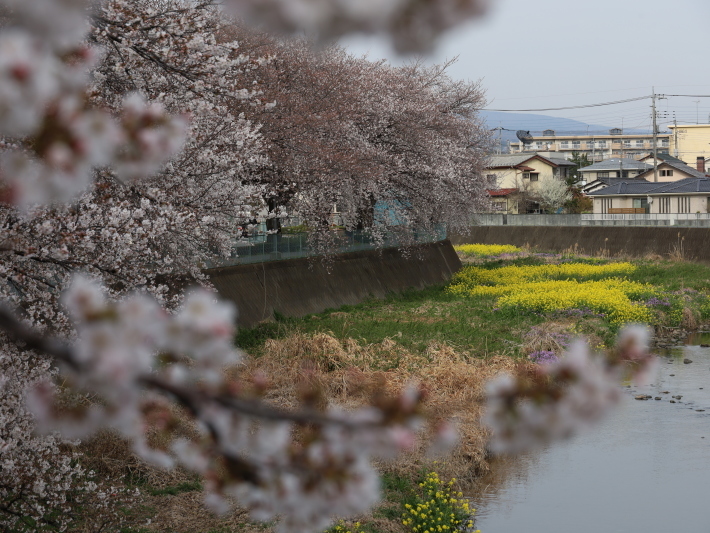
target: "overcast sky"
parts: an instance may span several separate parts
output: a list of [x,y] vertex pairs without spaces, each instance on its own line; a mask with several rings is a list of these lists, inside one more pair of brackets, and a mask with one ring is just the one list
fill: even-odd
[[[492,0],[492,7],[486,17],[448,34],[428,59],[437,62],[459,55],[458,63],[449,71],[454,78],[481,80],[492,109],[531,109],[580,105],[612,101],[650,94],[653,85],[657,93],[710,95],[710,0]],[[649,128],[651,119],[650,99],[621,105],[562,111],[547,111],[538,113],[610,126],[620,126],[623,117],[624,128]],[[673,121],[674,113],[679,123],[696,123],[696,114],[701,123],[707,123],[710,112],[710,98],[670,97],[658,103],[661,125]],[[384,41],[364,37],[347,39],[342,43],[354,54],[387,59],[396,64],[406,60],[394,54]]]

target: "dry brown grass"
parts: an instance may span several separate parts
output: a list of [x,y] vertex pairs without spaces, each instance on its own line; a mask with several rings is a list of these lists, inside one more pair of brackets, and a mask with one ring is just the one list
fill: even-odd
[[[310,335],[296,333],[283,339],[266,341],[258,359],[248,359],[246,365],[230,371],[245,376],[259,372],[270,377],[271,385],[267,400],[285,407],[297,408],[299,387],[306,383],[317,384],[328,402],[352,409],[367,403],[373,390],[394,394],[413,381],[421,383],[427,392],[427,408],[432,417],[452,419],[457,422],[462,439],[457,451],[435,467],[442,475],[470,481],[488,470],[486,453],[487,431],[479,424],[485,383],[498,373],[512,370],[518,362],[502,355],[478,360],[445,344],[431,343],[424,353],[412,353],[392,339],[364,346],[352,338],[341,341],[331,335],[322,333]],[[250,522],[245,512],[239,509],[225,517],[216,517],[202,505],[202,492],[194,490],[173,495],[152,496],[144,490],[141,502],[155,513],[146,529],[158,532],[242,531],[248,533],[272,529]],[[182,470],[164,471],[146,464],[135,456],[126,442],[110,432],[103,432],[82,444],[83,464],[105,478],[116,480],[138,480],[152,488],[172,487],[194,480],[194,476]],[[431,467],[432,458],[427,458],[421,449],[393,463],[379,464],[379,470],[414,476],[424,467]],[[366,519],[384,533],[402,533],[400,522],[370,516]],[[190,437],[193,430],[189,417],[176,410],[176,416],[181,420],[182,434]],[[152,435],[150,439],[160,441],[160,435]]]
[[[485,446],[488,435],[479,422],[485,383],[498,373],[512,369],[517,363],[508,357],[498,356],[483,359],[471,358],[468,353],[456,351],[446,344],[431,343],[423,354],[412,353],[392,339],[386,339],[379,343],[363,345],[352,339],[341,341],[329,334],[321,333],[310,335],[296,333],[286,338],[267,341],[259,358],[247,364],[246,372],[262,371],[272,379],[272,391],[267,399],[281,405],[292,407],[296,405],[299,385],[307,381],[318,385],[330,402],[351,408],[363,405],[369,397],[368,391],[375,389],[387,393],[395,393],[412,381],[420,382],[427,392],[427,408],[435,418],[450,418],[457,421],[462,438],[456,454],[446,462],[455,467],[459,478],[465,472],[478,472],[487,469]],[[400,461],[398,469],[419,466],[423,458],[419,453]],[[463,471],[461,461],[465,461],[467,466]]]

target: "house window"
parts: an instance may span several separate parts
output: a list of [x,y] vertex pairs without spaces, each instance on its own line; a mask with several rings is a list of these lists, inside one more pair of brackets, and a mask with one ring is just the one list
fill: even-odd
[[536,173],[527,172],[523,173],[523,179],[529,179],[531,182],[540,180],[539,179],[539,173]]
[[561,142],[561,148],[564,149],[568,149],[569,147],[569,143],[568,141],[565,141]]
[[613,203],[613,199],[611,198],[602,198],[601,200],[602,214],[608,214],[610,209],[612,208]]
[[690,213],[690,197],[678,197],[678,213]]
[[670,197],[660,197],[659,200],[659,213],[664,214],[670,213],[670,207],[671,201]]
[[601,148],[606,148],[607,146],[607,142],[605,141],[599,141],[598,143],[598,147]]
[[663,177],[666,176],[673,176],[673,170],[660,170],[659,173],[659,175]]
[[608,171],[606,172],[598,172],[597,174],[597,178],[607,178],[609,177],[609,173]]
[[574,149],[579,149],[581,146],[581,141],[573,141],[573,143],[572,144]]
[[634,198],[633,201],[633,208],[638,209],[644,209],[647,213],[649,207],[648,200],[645,198]]
[[631,146],[631,140],[624,140],[623,142],[623,146],[626,148],[630,148]]
[[639,147],[643,147],[644,143],[644,140],[636,140],[636,146]]

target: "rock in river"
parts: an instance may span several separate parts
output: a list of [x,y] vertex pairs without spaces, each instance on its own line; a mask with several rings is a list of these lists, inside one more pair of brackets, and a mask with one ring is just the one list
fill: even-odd
[[693,362],[693,361],[687,358],[685,358],[683,362],[685,364],[689,364]]

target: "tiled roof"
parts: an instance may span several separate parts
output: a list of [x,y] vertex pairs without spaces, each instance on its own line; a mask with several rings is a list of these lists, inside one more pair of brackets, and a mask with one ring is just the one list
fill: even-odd
[[589,196],[626,195],[650,195],[669,194],[710,193],[710,178],[699,178],[693,177],[673,182],[661,183],[652,183],[644,181],[640,183],[635,180],[631,181],[624,181],[620,183],[614,184],[599,190],[588,193]]
[[505,188],[503,189],[489,190],[487,191],[490,197],[497,197],[506,196],[513,193],[518,192],[518,188]]
[[588,183],[581,189],[585,192],[591,189],[597,189],[600,187],[615,185],[621,183],[637,183],[635,182],[650,183],[646,179],[642,178],[635,177],[631,178],[610,178],[602,177],[598,178],[594,181]]
[[498,155],[491,157],[487,168],[512,167],[522,164],[534,157],[534,154],[526,153],[521,154],[516,154]]
[[553,166],[572,166],[575,164],[565,159],[559,158],[549,158],[536,153],[521,153],[519,154],[510,154],[496,155],[491,157],[486,168],[505,168],[516,167],[534,158],[538,158],[549,163]]
[[546,157],[548,158],[545,158],[559,166],[575,166],[575,163],[566,159],[560,158]]
[[689,193],[697,192],[702,193],[710,193],[710,178],[687,178],[674,182],[666,183],[653,191],[653,194],[661,194],[666,193],[670,194]]
[[[685,162],[669,154],[665,153],[658,153],[657,158],[662,161],[672,161],[681,163],[685,164]],[[647,158],[653,159],[653,153],[650,153],[650,154],[640,159],[649,159]]]
[[[685,173],[692,177],[697,178],[705,178],[706,176],[704,173],[700,172],[696,169],[682,162],[668,160],[663,162],[659,164],[659,168],[662,165],[666,165],[670,167]],[[639,174],[639,177],[653,175],[653,168],[643,173]]]
[[646,170],[654,166],[633,159],[625,158],[621,159],[617,158],[611,158],[592,165],[580,168],[580,172],[591,172],[615,170],[619,170],[620,168],[623,170]]
[[622,180],[619,182],[599,190],[587,193],[590,196],[623,195],[647,194],[659,186],[658,183],[651,183],[644,180]]

